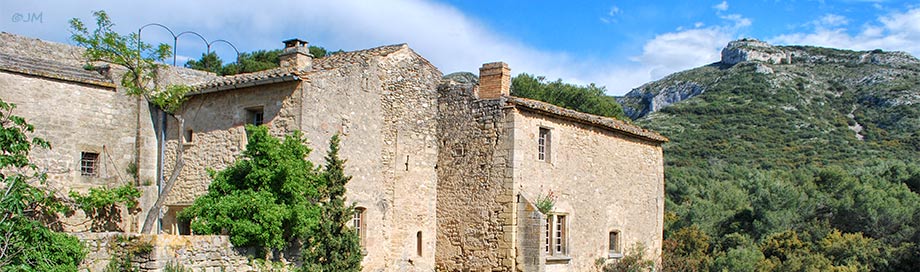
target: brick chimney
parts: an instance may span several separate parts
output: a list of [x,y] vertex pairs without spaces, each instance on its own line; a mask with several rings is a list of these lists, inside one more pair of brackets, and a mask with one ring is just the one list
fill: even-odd
[[284,41],[283,42],[285,47],[279,57],[280,67],[292,67],[298,70],[304,71],[308,71],[312,69],[312,59],[313,57],[310,53],[308,47],[308,42],[296,38]]
[[510,95],[511,74],[508,64],[501,62],[484,63],[480,69],[480,79],[478,95],[479,99],[495,99],[504,96]]

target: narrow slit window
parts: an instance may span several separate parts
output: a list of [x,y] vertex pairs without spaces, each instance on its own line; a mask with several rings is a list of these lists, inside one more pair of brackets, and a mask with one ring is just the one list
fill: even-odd
[[609,252],[612,256],[613,255],[621,253],[619,249],[619,232],[617,231],[611,231],[609,234]]
[[423,232],[419,231],[417,233],[417,254],[418,256],[422,256],[423,251],[422,250],[422,233]]
[[99,168],[98,170],[99,158],[99,153],[87,152],[82,152],[81,157],[80,166],[81,176],[87,176],[94,177],[98,176]]

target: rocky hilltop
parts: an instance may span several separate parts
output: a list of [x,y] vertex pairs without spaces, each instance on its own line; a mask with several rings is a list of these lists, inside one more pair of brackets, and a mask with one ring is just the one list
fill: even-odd
[[[806,46],[774,46],[762,41],[750,39],[731,41],[722,51],[720,61],[703,67],[673,74],[663,79],[643,85],[617,99],[623,105],[627,115],[634,119],[640,118],[670,105],[704,93],[724,77],[750,70],[756,73],[770,75],[770,81],[775,85],[782,85],[797,78],[812,82],[811,87],[820,89],[832,85],[837,88],[856,89],[888,84],[906,77],[916,77],[920,61],[906,52],[886,52],[881,50],[855,51]],[[896,98],[892,103],[916,103],[918,99],[915,94]],[[842,67],[842,73],[824,73]]]

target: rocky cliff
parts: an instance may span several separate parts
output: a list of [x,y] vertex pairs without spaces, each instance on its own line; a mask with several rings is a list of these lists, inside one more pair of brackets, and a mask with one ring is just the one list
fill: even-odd
[[[709,65],[673,74],[660,80],[648,83],[633,90],[618,99],[629,117],[637,119],[676,103],[704,93],[726,77],[730,77],[746,71],[767,75],[773,85],[780,86],[799,79],[808,82],[810,87],[820,90],[831,88],[840,89],[857,89],[890,84],[909,77],[917,78],[917,70],[920,65],[918,59],[904,52],[886,52],[881,50],[863,51],[855,51],[806,46],[776,46],[758,40],[744,39],[730,42],[722,51],[721,61]],[[892,95],[878,93],[879,102],[897,104],[918,102],[917,93]]]

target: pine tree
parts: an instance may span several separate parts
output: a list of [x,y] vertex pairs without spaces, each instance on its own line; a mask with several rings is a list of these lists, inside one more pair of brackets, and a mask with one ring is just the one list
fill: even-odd
[[346,206],[345,201],[345,186],[351,177],[344,174],[345,160],[339,158],[339,135],[334,135],[330,141],[329,150],[325,159],[326,163],[321,178],[325,185],[321,192],[322,202],[322,211],[319,223],[305,240],[302,254],[304,271],[361,271],[362,256],[358,234],[349,225],[355,212],[354,204]]

